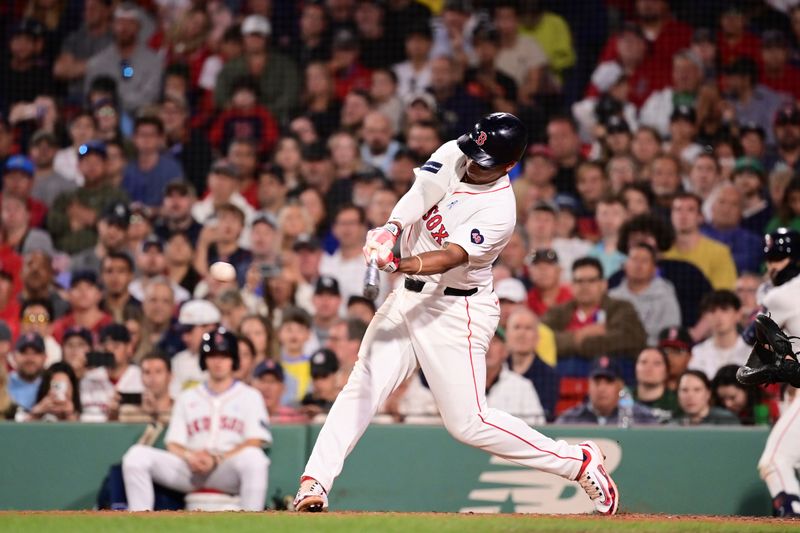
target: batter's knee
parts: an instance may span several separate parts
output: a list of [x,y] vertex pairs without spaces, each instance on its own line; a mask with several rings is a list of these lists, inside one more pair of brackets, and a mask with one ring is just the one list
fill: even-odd
[[133,469],[138,469],[147,468],[150,462],[149,457],[152,450],[150,447],[138,444],[131,447],[124,455],[122,459],[122,465],[123,471]]
[[445,418],[444,423],[447,430],[456,440],[465,444],[475,446],[480,444],[477,441],[481,427],[482,421],[477,413],[467,416],[458,417],[454,419],[450,418]]

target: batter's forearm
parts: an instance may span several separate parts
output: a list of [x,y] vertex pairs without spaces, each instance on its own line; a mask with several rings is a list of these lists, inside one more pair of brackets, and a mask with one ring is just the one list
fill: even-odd
[[448,243],[444,249],[435,251],[427,252],[401,259],[397,271],[402,273],[414,275],[427,275],[440,274],[467,262],[468,258],[467,253],[459,246]]

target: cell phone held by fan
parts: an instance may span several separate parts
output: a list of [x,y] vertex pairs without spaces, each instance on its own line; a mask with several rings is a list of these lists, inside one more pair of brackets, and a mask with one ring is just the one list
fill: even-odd
[[113,353],[106,351],[91,351],[87,353],[87,367],[94,368],[102,367],[109,368],[113,368],[116,364]]
[[142,393],[120,393],[120,405],[141,405],[142,401]]

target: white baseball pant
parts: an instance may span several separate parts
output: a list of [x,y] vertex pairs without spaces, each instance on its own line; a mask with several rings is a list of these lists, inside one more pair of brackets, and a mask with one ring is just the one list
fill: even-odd
[[764,450],[758,464],[760,476],[765,482],[772,497],[782,492],[796,496],[800,496],[800,487],[796,473],[796,468],[800,463],[800,394],[796,394],[788,408],[783,412],[770,433]]
[[270,461],[261,450],[254,447],[247,447],[224,461],[207,475],[198,475],[193,473],[186,462],[175,454],[163,450],[141,445],[135,445],[123,456],[122,467],[125,488],[130,511],[141,511],[154,510],[154,482],[177,491],[188,492],[202,488],[211,488],[230,494],[236,494],[240,496],[242,508],[248,511],[264,511],[267,488],[268,470]]
[[425,375],[446,428],[457,440],[519,464],[575,480],[581,467],[583,455],[580,449],[563,441],[556,442],[534,430],[522,421],[504,412],[487,407],[485,396],[485,353],[499,320],[499,307],[493,291],[484,289],[469,297],[434,294],[435,286],[428,283],[420,294],[401,287],[393,292],[379,309],[368,328],[359,351],[359,358],[347,384],[337,398],[317,439],[303,475],[316,479],[328,492],[341,471],[346,457],[352,450],[375,414],[391,393],[420,367]]

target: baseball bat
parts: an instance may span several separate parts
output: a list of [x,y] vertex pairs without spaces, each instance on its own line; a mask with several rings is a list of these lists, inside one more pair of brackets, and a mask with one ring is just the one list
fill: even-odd
[[363,296],[371,300],[375,300],[379,293],[379,270],[377,264],[377,252],[373,251],[370,256],[370,260],[367,269],[364,283]]

